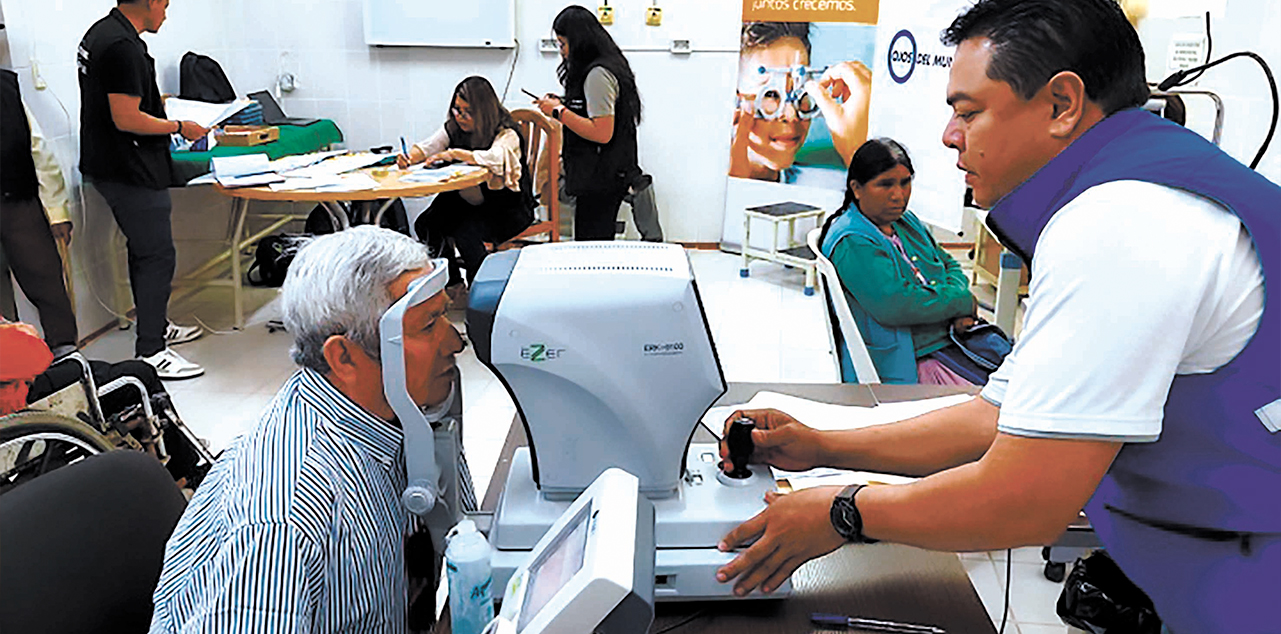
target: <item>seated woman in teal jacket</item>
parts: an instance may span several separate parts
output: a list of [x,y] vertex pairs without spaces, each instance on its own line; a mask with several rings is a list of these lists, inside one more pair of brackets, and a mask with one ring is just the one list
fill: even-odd
[[[944,349],[952,345],[948,329],[954,324],[962,330],[972,325],[975,303],[959,264],[938,246],[923,223],[908,208],[914,171],[906,149],[892,139],[869,139],[854,154],[848,169],[846,197],[841,210],[826,222],[820,248],[835,267],[854,318],[882,383],[971,384],[948,365],[954,363]],[[845,345],[840,345],[843,379],[849,383],[857,381]]]

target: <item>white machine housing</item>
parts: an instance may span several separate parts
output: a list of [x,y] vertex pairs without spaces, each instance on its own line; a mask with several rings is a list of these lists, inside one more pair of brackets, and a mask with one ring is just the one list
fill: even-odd
[[[775,486],[768,468],[753,465],[753,477],[727,484],[717,479],[717,446],[689,444],[699,420],[726,388],[688,257],[681,246],[635,242],[597,243],[542,244],[487,257],[472,285],[466,326],[479,360],[493,370],[511,394],[525,427],[530,447],[517,449],[490,529],[495,583],[502,583],[527,559],[532,548],[576,496],[607,468],[618,467],[638,476],[641,493],[653,501],[656,513],[655,600],[735,599],[731,584],[717,584],[714,571],[735,557],[716,548],[723,535],[764,508],[764,494]],[[769,596],[787,596],[791,586],[786,584]]]
[[639,479],[623,470],[612,468],[602,473],[561,515],[531,551],[529,560],[513,574],[507,584],[500,614],[485,628],[485,634],[548,634],[594,632],[601,634],[645,634],[653,619],[654,513],[652,504],[639,492]]

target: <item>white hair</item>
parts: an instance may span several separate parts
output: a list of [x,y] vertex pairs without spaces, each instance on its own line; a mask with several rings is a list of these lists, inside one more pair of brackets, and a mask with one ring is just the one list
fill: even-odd
[[332,335],[344,335],[374,359],[380,359],[379,322],[383,313],[394,303],[388,288],[394,280],[405,272],[430,266],[430,256],[426,246],[402,234],[386,229],[365,225],[308,240],[299,250],[290,267],[282,289],[281,305],[285,327],[295,336],[291,356],[298,365],[323,373],[331,371],[323,355],[323,344]]

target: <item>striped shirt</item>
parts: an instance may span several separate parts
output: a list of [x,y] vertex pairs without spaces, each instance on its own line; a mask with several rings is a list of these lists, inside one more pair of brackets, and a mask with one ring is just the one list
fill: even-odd
[[410,519],[399,498],[406,485],[402,431],[356,405],[318,373],[303,368],[286,382],[256,426],[239,439],[220,458],[194,496],[166,546],[163,570],[154,596],[155,610],[150,632],[404,632],[406,628],[406,587],[403,541]]

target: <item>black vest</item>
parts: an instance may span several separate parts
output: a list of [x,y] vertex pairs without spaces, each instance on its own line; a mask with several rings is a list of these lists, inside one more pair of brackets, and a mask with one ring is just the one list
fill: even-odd
[[21,99],[17,75],[9,69],[0,69],[0,155],[0,192],[5,200],[28,200],[38,196],[38,182],[31,150],[31,133]]
[[[599,193],[625,193],[632,176],[639,170],[637,152],[635,113],[616,110],[613,135],[609,143],[599,144],[582,138],[565,126],[563,137],[563,159],[565,174],[566,191],[572,195]],[[583,82],[575,86],[566,86],[566,108],[583,117],[588,117]],[[605,65],[597,63],[588,68],[583,78],[595,67]],[[612,69],[605,68],[616,75]]]

